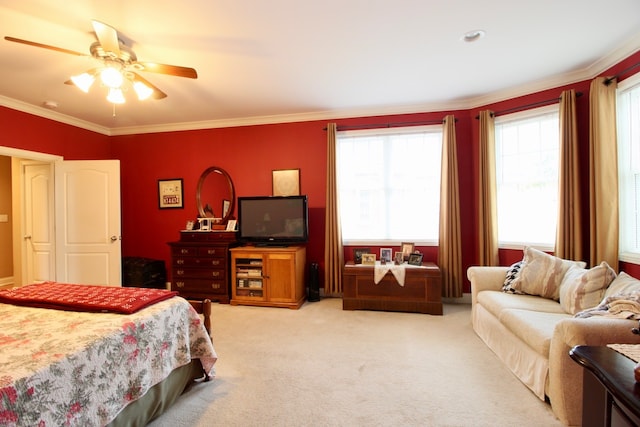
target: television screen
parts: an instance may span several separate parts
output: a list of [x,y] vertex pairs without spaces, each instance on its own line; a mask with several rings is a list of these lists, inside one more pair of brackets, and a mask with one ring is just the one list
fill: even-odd
[[282,245],[308,242],[308,218],[307,195],[299,196],[272,196],[238,197],[238,206],[239,240],[260,245]]

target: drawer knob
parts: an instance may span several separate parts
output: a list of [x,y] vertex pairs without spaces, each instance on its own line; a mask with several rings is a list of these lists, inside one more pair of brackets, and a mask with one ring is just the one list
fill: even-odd
[[212,283],[211,287],[213,288],[211,289],[220,289],[220,284],[218,283]]
[[184,270],[176,270],[176,274],[179,275],[184,275]]
[[189,250],[184,248],[180,250],[181,254],[188,254],[189,252]]
[[220,276],[220,272],[218,271],[213,271],[212,274],[213,277],[218,277]]
[[214,249],[208,249],[207,252],[209,255],[214,255],[216,252],[216,250]]
[[185,264],[184,263],[184,260],[182,259],[178,259],[176,262],[176,264],[181,265]]
[[212,265],[216,266],[220,265],[220,260],[216,259],[214,260],[212,260],[211,263]]
[[183,288],[185,286],[185,282],[179,281],[177,283],[176,281],[176,286],[179,288]]

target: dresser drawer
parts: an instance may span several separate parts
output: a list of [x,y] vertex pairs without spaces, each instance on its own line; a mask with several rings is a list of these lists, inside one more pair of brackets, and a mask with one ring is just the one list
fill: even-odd
[[227,280],[216,280],[194,279],[176,279],[172,285],[172,290],[178,291],[182,294],[187,294],[190,292],[197,293],[218,294],[222,294],[226,295],[228,293]]
[[212,279],[225,279],[226,275],[226,269],[210,269],[186,268],[173,268],[173,274],[174,278],[189,278]]
[[218,257],[216,258],[189,257],[188,257],[178,256],[173,258],[173,266],[178,268],[182,267],[186,267],[215,268],[224,268],[226,264],[226,259]]

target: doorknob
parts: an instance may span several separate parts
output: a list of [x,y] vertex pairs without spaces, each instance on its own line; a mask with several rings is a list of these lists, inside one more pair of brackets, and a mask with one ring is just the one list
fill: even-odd
[[30,235],[26,235],[25,234],[24,239],[27,240],[31,239],[32,236]]
[[110,240],[113,242],[117,241],[118,239],[118,237],[116,236],[111,236]]

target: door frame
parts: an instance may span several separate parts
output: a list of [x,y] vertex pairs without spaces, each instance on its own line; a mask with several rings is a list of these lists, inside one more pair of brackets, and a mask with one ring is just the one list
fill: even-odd
[[13,148],[0,146],[0,155],[12,158],[12,214],[13,224],[12,230],[13,256],[13,278],[14,286],[22,285],[24,274],[25,263],[23,263],[24,249],[24,241],[23,237],[25,232],[22,219],[23,197],[23,191],[22,172],[20,167],[15,167],[17,162],[22,160],[37,161],[52,164],[57,161],[63,160],[62,156]]

